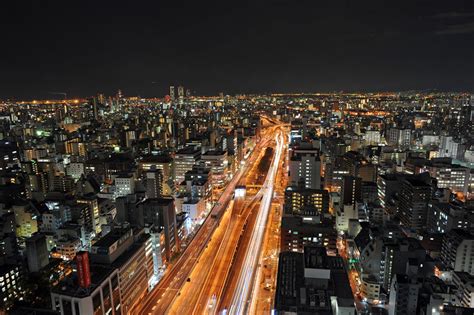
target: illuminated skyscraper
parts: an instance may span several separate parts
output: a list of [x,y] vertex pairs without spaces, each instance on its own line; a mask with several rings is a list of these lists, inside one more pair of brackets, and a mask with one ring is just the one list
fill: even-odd
[[298,181],[303,181],[305,188],[317,189],[321,189],[321,163],[319,155],[319,150],[311,148],[304,148],[298,147],[294,149],[293,154],[290,159],[289,166],[289,175],[290,181],[292,185],[298,185]]
[[170,86],[170,90],[169,93],[171,100],[174,100],[175,98],[175,88],[174,86]]
[[179,102],[182,103],[184,99],[184,88],[183,86],[179,86],[178,89],[178,94]]

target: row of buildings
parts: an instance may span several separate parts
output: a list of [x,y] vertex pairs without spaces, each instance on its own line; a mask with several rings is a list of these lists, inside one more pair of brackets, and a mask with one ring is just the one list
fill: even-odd
[[108,98],[101,94],[87,100],[38,102],[25,104],[2,103],[0,111],[0,150],[6,154],[0,165],[0,228],[2,232],[0,259],[0,309],[11,312],[44,311],[48,309],[55,314],[128,314],[138,310],[138,306],[161,279],[170,260],[177,258],[215,203],[220,193],[252,149],[260,131],[260,120],[247,103],[244,107],[223,98],[175,98],[153,99],[127,98],[119,93]]
[[[276,111],[277,117],[291,123],[289,155],[289,185],[286,190],[281,225],[281,249],[275,307],[279,313],[364,314],[471,314],[474,307],[473,269],[474,265],[473,238],[474,234],[474,166],[472,158],[474,105],[471,95],[439,95],[429,99],[405,96],[355,96],[329,97],[320,102],[309,96]],[[316,247],[324,247],[318,257],[331,257],[342,261],[342,270],[347,278],[338,285],[345,286],[348,281],[352,298],[351,309],[335,308],[320,309],[308,302],[303,292],[311,287],[313,279],[306,274],[306,263],[295,262],[309,256],[308,251]],[[332,288],[328,286],[321,289],[334,299]],[[290,292],[288,280],[293,284]]]

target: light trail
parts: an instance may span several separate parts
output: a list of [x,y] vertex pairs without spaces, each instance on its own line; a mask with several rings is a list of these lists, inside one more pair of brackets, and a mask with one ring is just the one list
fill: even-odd
[[253,230],[242,267],[229,311],[229,314],[245,314],[248,306],[249,298],[255,284],[255,280],[254,276],[258,263],[268,215],[273,197],[274,182],[279,166],[284,142],[280,131],[276,138],[276,151],[267,177],[261,191],[263,194],[255,226]]

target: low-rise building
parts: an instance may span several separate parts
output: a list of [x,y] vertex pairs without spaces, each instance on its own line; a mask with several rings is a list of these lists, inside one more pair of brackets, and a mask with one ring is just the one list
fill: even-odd
[[305,248],[304,253],[288,252],[281,252],[279,259],[277,285],[275,296],[275,309],[280,314],[284,314],[288,313],[295,314],[341,314],[356,315],[354,301],[347,274],[344,269],[342,258],[338,257],[327,256],[326,251],[324,247],[311,247]]

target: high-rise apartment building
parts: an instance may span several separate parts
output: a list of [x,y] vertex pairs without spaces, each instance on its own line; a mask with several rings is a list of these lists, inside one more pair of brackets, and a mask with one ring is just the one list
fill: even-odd
[[163,175],[161,170],[151,170],[146,172],[146,194],[147,198],[158,198],[162,196],[163,194]]
[[307,148],[304,146],[292,146],[291,156],[289,162],[289,180],[292,185],[297,186],[301,180],[304,184],[305,188],[316,189],[321,189],[321,161],[319,155],[319,150],[315,149],[311,147]]
[[178,185],[185,180],[185,173],[193,169],[193,166],[198,164],[201,159],[201,150],[192,146],[189,146],[184,148],[177,151],[175,155],[174,161],[175,169],[175,181]]
[[[51,294],[53,310],[57,311],[62,315],[103,314],[129,314],[137,311],[141,302],[148,292],[150,287],[150,282],[155,275],[151,247],[151,237],[142,230],[120,229],[114,229],[92,246],[90,255],[90,263],[82,260],[88,259],[86,254],[81,260],[81,268],[77,270],[80,282],[74,282],[70,276],[52,290]],[[81,285],[86,286],[81,289]]]
[[474,232],[474,213],[468,209],[469,208],[460,202],[441,202],[432,200],[428,205],[427,226],[428,231],[432,233],[447,233],[454,229],[461,229],[467,231]]
[[169,93],[171,100],[175,100],[175,88],[174,86],[170,86],[169,91]]
[[211,181],[214,188],[222,188],[228,180],[229,163],[228,165],[227,151],[217,150],[212,151],[208,151],[201,157],[203,162],[205,166],[211,170]]
[[458,229],[454,229],[446,233],[444,237],[440,256],[444,266],[449,270],[466,272],[474,276],[474,236],[468,232]]
[[428,202],[431,200],[432,190],[432,186],[420,180],[411,178],[407,178],[402,183],[399,198],[399,215],[402,223],[407,227],[414,230],[419,231],[426,228],[428,206]]
[[350,176],[344,176],[343,180],[343,184],[341,192],[341,206],[348,205],[355,205],[357,202],[362,203],[362,179],[358,177]]
[[96,233],[97,234],[101,233],[100,216],[97,196],[93,194],[87,194],[77,199],[77,204],[83,204],[87,206],[86,213],[81,213],[81,218],[84,214],[84,218],[85,224],[87,229]]
[[38,272],[49,263],[49,252],[47,247],[46,238],[44,234],[37,233],[32,236],[26,240],[26,253],[28,264],[28,270],[31,272]]
[[125,195],[133,194],[135,191],[135,180],[132,174],[123,174],[118,176],[115,179],[115,196],[118,197],[127,196]]
[[389,315],[400,315],[415,314],[417,313],[418,299],[418,294],[421,287],[421,284],[416,281],[416,279],[408,277],[407,275],[400,274],[396,274],[393,278],[391,286],[390,294],[389,309]]
[[405,148],[410,146],[412,139],[412,130],[410,129],[396,128],[392,128],[388,131],[387,135],[387,139],[386,139],[388,144],[391,145],[400,147]]
[[289,186],[285,191],[285,202],[284,209],[285,213],[312,216],[316,216],[320,214],[328,213],[329,209],[329,194],[327,190],[316,189],[312,189],[294,186]]

